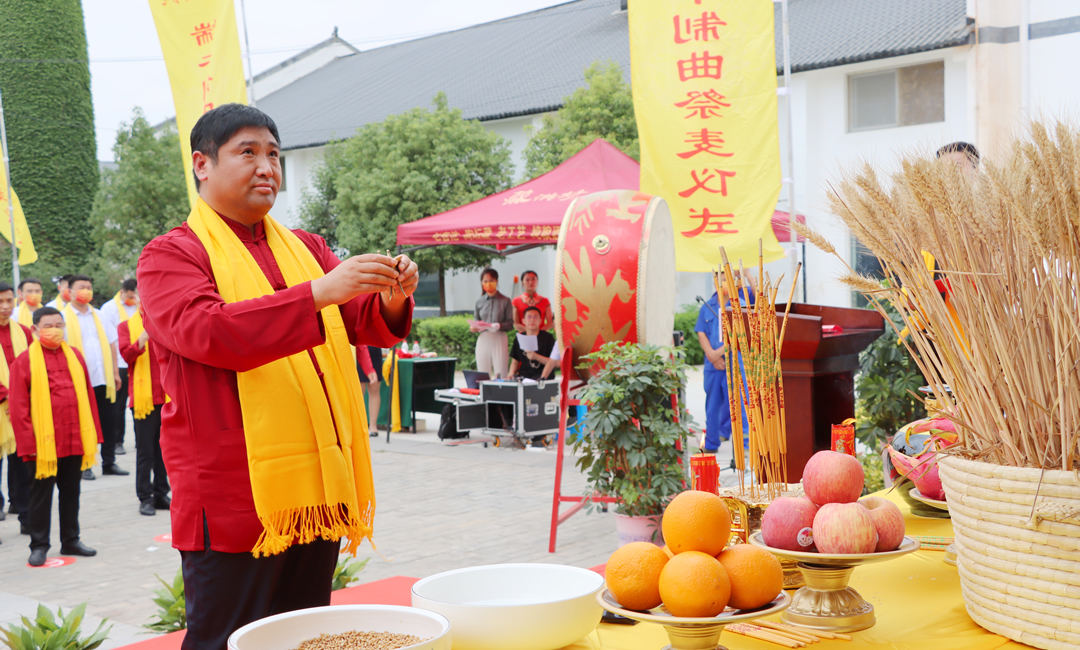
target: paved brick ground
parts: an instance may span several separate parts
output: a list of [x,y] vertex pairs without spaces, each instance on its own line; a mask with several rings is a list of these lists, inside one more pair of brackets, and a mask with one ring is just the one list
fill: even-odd
[[[421,577],[460,567],[500,562],[551,562],[586,567],[602,564],[617,545],[613,514],[579,512],[560,527],[556,554],[547,553],[555,459],[554,451],[539,452],[474,445],[447,446],[440,443],[433,433],[395,434],[388,445],[384,435],[373,442],[373,462],[378,502],[376,521],[377,552],[365,546],[359,556],[372,558],[360,576],[363,582],[399,575]],[[13,515],[0,524],[0,626],[17,620],[20,614],[32,614],[38,602],[66,608],[89,601],[86,629],[107,616],[115,626],[105,650],[143,638],[141,627],[157,610],[151,599],[158,586],[155,573],[170,581],[179,567],[179,555],[168,543],[156,542],[154,537],[170,532],[167,512],[149,518],[138,515],[133,477],[101,476],[97,467],[98,479],[83,484],[80,519],[83,541],[100,552],[93,558],[80,558],[72,565],[48,570],[27,567],[29,537],[18,535],[18,523]],[[704,418],[700,371],[691,375],[688,404],[699,423]],[[568,456],[564,476],[564,493],[581,493],[585,482]],[[128,433],[128,455],[118,457],[122,467],[134,470],[133,434]],[[60,547],[54,506],[52,558]],[[720,458],[730,458],[730,451],[722,448]]]

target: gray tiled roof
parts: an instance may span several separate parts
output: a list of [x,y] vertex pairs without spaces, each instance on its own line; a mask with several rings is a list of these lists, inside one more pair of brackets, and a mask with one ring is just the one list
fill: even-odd
[[[351,136],[358,127],[416,107],[429,107],[436,92],[446,91],[451,107],[462,109],[465,118],[487,120],[557,110],[565,97],[584,84],[583,70],[596,60],[615,60],[630,78],[627,13],[619,11],[619,0],[578,0],[486,24],[371,50],[339,59],[259,100],[259,106],[277,121],[285,149],[308,147]],[[958,45],[966,42],[965,0],[790,0],[790,24],[793,71],[801,71]],[[777,40],[777,62],[782,63],[781,41]],[[776,9],[778,37],[780,33],[779,4]]]

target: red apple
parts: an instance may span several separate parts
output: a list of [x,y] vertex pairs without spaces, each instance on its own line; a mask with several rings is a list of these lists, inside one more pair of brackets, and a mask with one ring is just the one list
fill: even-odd
[[860,463],[854,456],[829,450],[816,452],[807,463],[803,471],[803,487],[807,498],[819,507],[831,503],[854,503],[861,495],[864,485],[864,473]]
[[819,553],[826,554],[862,554],[875,552],[878,541],[878,534],[869,510],[859,503],[830,503],[820,507],[814,519],[813,528],[814,541]]
[[874,552],[891,551],[897,549],[902,544],[905,531],[905,523],[902,512],[893,502],[881,497],[867,496],[857,501],[868,510],[873,521],[878,535],[878,542]]
[[799,497],[781,497],[774,500],[767,508],[762,518],[762,538],[765,544],[775,548],[793,551],[814,552],[815,548],[812,530],[814,519],[819,508],[807,499]]

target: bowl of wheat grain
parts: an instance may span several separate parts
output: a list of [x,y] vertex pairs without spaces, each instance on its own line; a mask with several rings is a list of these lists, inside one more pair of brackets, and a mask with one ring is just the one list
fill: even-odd
[[228,640],[228,650],[452,650],[450,622],[438,613],[412,607],[385,605],[341,605],[305,609],[284,613],[255,621],[235,631]]

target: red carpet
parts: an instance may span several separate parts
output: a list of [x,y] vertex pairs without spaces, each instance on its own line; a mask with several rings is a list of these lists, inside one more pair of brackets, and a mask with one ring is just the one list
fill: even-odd
[[[355,587],[343,589],[332,592],[331,605],[362,604],[411,605],[411,587],[420,579],[403,576],[397,576],[359,585]],[[180,631],[125,646],[119,650],[179,650],[186,631]],[[602,575],[606,565],[600,565],[591,569]]]

